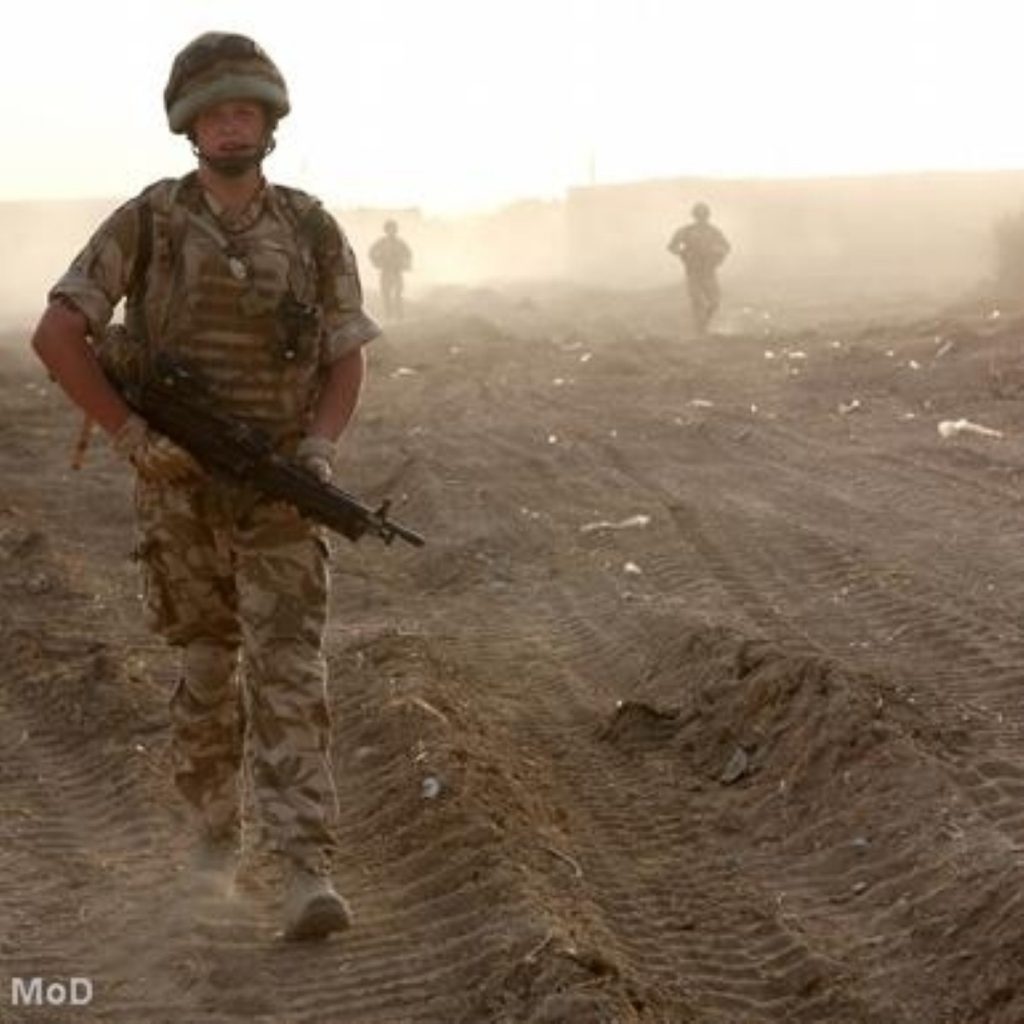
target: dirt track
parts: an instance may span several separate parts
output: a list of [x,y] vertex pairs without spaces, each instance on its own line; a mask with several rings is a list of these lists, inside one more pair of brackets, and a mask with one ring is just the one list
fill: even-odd
[[[250,850],[237,903],[191,907],[176,887],[186,837],[167,773],[165,702],[174,663],[139,627],[128,478],[97,443],[82,474],[66,469],[77,421],[37,368],[6,361],[0,375],[0,632],[4,661],[0,700],[0,1020],[215,1024],[238,1020],[285,1024],[1017,1024],[1024,1019],[1024,652],[1021,544],[1024,473],[1024,324],[979,316],[806,317],[770,331],[752,312],[727,336],[700,343],[679,340],[672,296],[548,291],[528,299],[489,291],[440,293],[376,346],[343,484],[369,500],[393,495],[396,517],[429,535],[426,549],[336,544],[330,654],[344,853],[337,879],[359,916],[352,933],[322,946],[294,947],[276,941],[274,869]],[[95,997],[87,1008],[18,1010],[9,1005],[11,977],[91,978]],[[1006,434],[939,436],[937,423],[963,417]]]

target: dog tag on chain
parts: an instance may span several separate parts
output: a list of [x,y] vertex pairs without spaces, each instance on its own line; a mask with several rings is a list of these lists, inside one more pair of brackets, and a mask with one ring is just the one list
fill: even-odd
[[236,280],[241,281],[245,280],[248,275],[248,271],[244,262],[236,256],[229,256],[228,261],[229,269],[232,275]]

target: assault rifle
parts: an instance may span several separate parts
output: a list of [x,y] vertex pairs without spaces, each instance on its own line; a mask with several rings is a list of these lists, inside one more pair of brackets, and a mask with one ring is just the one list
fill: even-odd
[[204,399],[205,386],[184,365],[160,353],[149,371],[127,385],[122,381],[115,382],[128,404],[154,429],[190,453],[205,468],[217,476],[248,485],[266,497],[292,504],[300,513],[355,542],[368,532],[389,545],[396,537],[416,547],[425,544],[423,536],[389,518],[390,500],[373,510],[342,489],[322,481],[297,462],[275,452],[268,436],[262,430],[212,410]]

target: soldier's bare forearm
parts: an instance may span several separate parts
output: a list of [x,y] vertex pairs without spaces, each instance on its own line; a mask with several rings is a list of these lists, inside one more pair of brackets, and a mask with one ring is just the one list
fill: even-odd
[[334,440],[338,438],[351,419],[358,404],[365,372],[365,358],[361,348],[331,363],[310,424],[309,433]]
[[49,305],[41,318],[32,338],[33,348],[54,379],[73,402],[110,434],[115,434],[128,418],[131,410],[105,376],[86,339],[87,323],[83,313],[57,302]]

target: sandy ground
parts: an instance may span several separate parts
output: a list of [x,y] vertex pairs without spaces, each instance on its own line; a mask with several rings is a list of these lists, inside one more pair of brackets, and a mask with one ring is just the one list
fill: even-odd
[[[370,501],[393,496],[396,517],[429,536],[425,549],[336,541],[329,648],[342,847],[337,879],[359,918],[352,932],[322,945],[292,946],[278,940],[274,866],[250,846],[236,901],[196,906],[181,895],[184,821],[168,775],[166,703],[175,663],[140,627],[128,477],[99,442],[81,473],[68,467],[78,421],[35,364],[5,355],[0,372],[0,1020],[215,1024],[231,1021],[304,1024],[1017,1024],[1024,1019],[1024,654],[1021,537],[1024,472],[1024,324],[986,311],[805,309],[788,317],[735,309],[719,338],[685,341],[675,292],[620,294],[548,288],[438,292],[373,347],[368,393],[350,437],[342,484]],[[94,998],[83,1007],[13,1008],[12,978],[90,979]],[[1002,433],[938,432],[939,423],[964,419]]]

